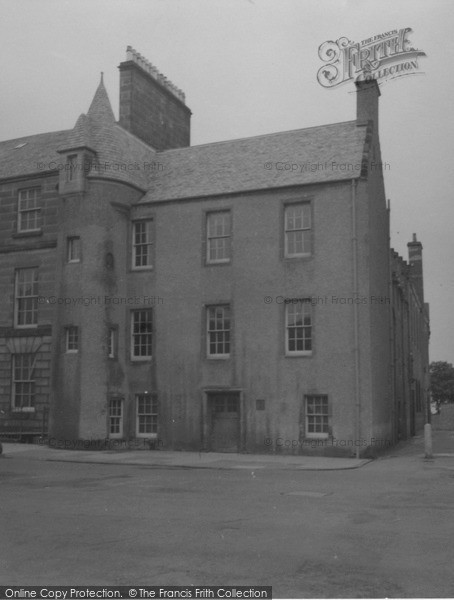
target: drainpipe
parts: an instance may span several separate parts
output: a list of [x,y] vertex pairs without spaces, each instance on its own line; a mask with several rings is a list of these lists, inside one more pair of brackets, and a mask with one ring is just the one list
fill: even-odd
[[406,282],[402,296],[402,318],[400,335],[402,352],[402,397],[401,420],[401,429],[402,439],[406,440],[407,438],[408,425],[407,420],[407,404],[409,379],[408,376],[408,361],[409,355],[408,344],[406,337],[408,338],[408,329],[410,325],[408,317],[409,306],[408,303],[408,288]]
[[425,396],[425,415],[424,436],[425,458],[428,459],[433,459],[432,434],[431,416],[430,395],[430,388],[427,388]]
[[[355,402],[355,437],[356,459],[360,458],[360,448],[359,443],[361,431],[361,408],[360,385],[360,368],[359,345],[359,331],[358,304],[354,301],[353,306],[354,334],[354,342],[355,386],[354,392]],[[351,191],[352,209],[351,213],[352,221],[352,249],[353,271],[353,298],[359,298],[358,281],[358,247],[356,217],[356,180],[352,179]]]
[[[424,379],[425,387],[429,382],[429,387],[424,388],[425,394],[424,403],[425,401],[425,422],[424,429],[425,451],[425,459],[432,459],[433,457],[432,439],[431,410],[430,402],[431,398],[430,391],[430,382],[429,359],[427,352],[430,336],[430,330],[428,330],[427,345],[426,344],[426,330],[429,326],[424,319],[424,324],[425,328],[423,341],[424,345],[424,361],[425,365],[424,369],[425,375]],[[426,312],[424,308],[424,316],[426,316]]]
[[405,418],[407,438],[412,436],[412,416],[411,418],[412,405],[411,398],[412,400],[413,376],[413,363],[412,342],[411,344],[413,322],[412,315],[411,288],[410,283],[407,279],[407,338],[406,342],[407,348],[407,354],[408,358],[406,375],[408,383],[408,392],[405,410]]

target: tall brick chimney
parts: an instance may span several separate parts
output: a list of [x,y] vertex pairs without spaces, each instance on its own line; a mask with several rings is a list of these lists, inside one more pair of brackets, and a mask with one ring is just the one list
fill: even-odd
[[120,74],[120,97],[119,124],[125,129],[129,131],[157,150],[162,150],[190,146],[190,122],[191,110],[185,105],[185,94],[163,75],[148,61],[132,48],[127,46],[126,61],[119,64]]
[[421,242],[417,241],[416,234],[413,234],[413,240],[407,244],[408,250],[410,269],[410,277],[414,285],[421,302],[424,303],[423,280],[422,250],[423,248]]
[[369,80],[355,82],[357,90],[357,123],[364,123],[372,119],[375,126],[375,131],[378,131],[378,113],[379,97],[381,95],[377,81],[373,79]]

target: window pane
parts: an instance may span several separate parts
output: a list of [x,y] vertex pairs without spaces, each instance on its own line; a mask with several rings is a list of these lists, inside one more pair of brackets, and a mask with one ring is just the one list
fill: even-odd
[[328,397],[320,395],[321,396],[306,396],[305,400],[306,402],[306,424],[308,433],[317,434],[325,434],[329,433],[328,399]]
[[77,351],[78,349],[78,327],[73,326],[66,328],[66,347],[67,351]]
[[32,326],[37,324],[38,310],[38,294],[37,269],[33,268],[28,268],[24,269],[20,269],[16,271],[16,296],[15,300],[16,318],[16,326]]
[[133,265],[135,267],[152,266],[152,220],[147,221],[140,221],[133,224]]
[[312,307],[309,302],[299,302],[286,305],[286,320],[287,342],[287,352],[308,352],[312,350],[312,316],[311,318]]
[[34,361],[35,355],[31,354],[15,354],[13,357],[13,387],[12,404],[14,409],[31,409],[34,407],[35,393],[34,366]]
[[67,157],[66,166],[66,177],[67,181],[73,181],[75,177],[77,166],[77,155],[71,155]]
[[208,308],[208,333],[208,355],[213,356],[220,355],[225,356],[230,354],[230,308],[227,306],[217,306]]
[[152,357],[152,311],[150,308],[149,310],[133,311],[132,334],[132,338],[133,356],[138,357]]
[[122,433],[123,400],[121,399],[111,399],[109,405],[109,433],[119,435]]
[[25,231],[39,229],[40,227],[40,217],[41,209],[40,205],[41,201],[41,194],[39,188],[30,188],[32,189],[22,190],[19,193],[18,206],[18,231]]
[[285,207],[285,214],[286,256],[297,256],[311,253],[311,210],[309,202]]
[[230,246],[231,227],[230,222],[230,211],[221,211],[223,212],[209,213],[207,215],[207,258],[209,262],[227,262],[230,258],[231,251]]
[[157,408],[157,399],[148,395],[136,395],[137,417],[137,433],[142,435],[147,434],[156,434],[157,432],[158,419]]

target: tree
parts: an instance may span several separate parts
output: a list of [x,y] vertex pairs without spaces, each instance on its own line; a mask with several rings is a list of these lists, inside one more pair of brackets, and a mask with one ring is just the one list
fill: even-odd
[[452,364],[446,362],[440,361],[438,362],[432,362],[429,367],[430,373],[430,386],[433,398],[436,402],[454,402],[454,368]]

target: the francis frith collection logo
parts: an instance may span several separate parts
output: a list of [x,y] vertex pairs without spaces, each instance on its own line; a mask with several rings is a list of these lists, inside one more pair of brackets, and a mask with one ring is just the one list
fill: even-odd
[[422,74],[419,70],[418,58],[426,56],[425,52],[413,48],[408,38],[411,28],[405,28],[376,35],[358,43],[351,41],[345,37],[339,38],[336,42],[327,41],[320,45],[318,52],[320,58],[325,64],[319,70],[317,74],[318,81],[323,87],[332,88],[349,81],[378,80],[387,80],[407,75]]

